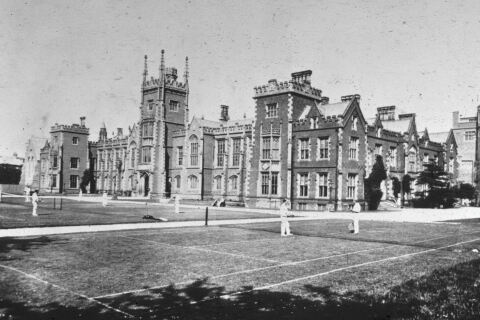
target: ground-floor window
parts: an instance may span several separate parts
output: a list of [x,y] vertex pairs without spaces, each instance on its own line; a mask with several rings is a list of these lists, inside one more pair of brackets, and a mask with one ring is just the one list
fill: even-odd
[[262,172],[261,175],[261,194],[264,195],[277,195],[278,191],[278,172]]
[[327,209],[326,204],[321,204],[319,203],[317,207],[318,211],[326,211]]
[[181,185],[181,176],[176,176],[175,178],[176,188],[179,189],[180,189]]
[[70,188],[78,188],[78,175],[70,175]]
[[350,199],[354,199],[356,194],[357,175],[358,174],[348,174],[347,183],[347,198]]
[[298,203],[297,208],[298,206],[298,210],[307,210],[307,203]]
[[237,176],[233,176],[231,177],[230,178],[230,190],[235,191],[238,189],[238,178]]
[[193,176],[189,176],[188,181],[189,181],[189,185],[190,189],[197,189],[198,187],[198,178],[196,176],[192,175]]

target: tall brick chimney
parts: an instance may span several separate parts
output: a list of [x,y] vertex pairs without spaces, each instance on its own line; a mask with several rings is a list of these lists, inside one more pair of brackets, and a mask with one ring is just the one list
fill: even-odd
[[81,116],[83,117],[80,117],[80,123],[81,127],[85,127],[85,118],[86,120],[85,116]]

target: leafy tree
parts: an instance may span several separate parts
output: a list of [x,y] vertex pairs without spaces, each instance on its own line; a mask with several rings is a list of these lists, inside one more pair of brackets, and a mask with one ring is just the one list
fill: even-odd
[[393,193],[395,198],[399,198],[398,197],[401,191],[401,187],[402,188],[400,180],[396,177],[392,177],[392,183]]
[[82,176],[80,184],[80,187],[83,193],[86,193],[87,191],[86,187],[91,183],[93,184],[95,183],[93,174],[89,169],[85,169]]
[[21,167],[14,165],[3,163],[4,164],[0,164],[0,184],[19,184],[21,177]]
[[456,195],[458,198],[465,199],[474,199],[475,197],[475,188],[472,184],[466,183],[461,183],[456,189]]
[[445,207],[452,207],[454,200],[454,194],[453,189],[450,188],[449,183],[448,174],[439,166],[433,162],[424,165],[424,170],[419,175],[416,182],[417,185],[426,185],[428,190],[429,191],[424,192],[420,207],[438,207],[441,205]]
[[381,200],[383,193],[380,188],[381,182],[387,178],[386,171],[384,164],[382,156],[378,155],[376,157],[376,161],[372,168],[372,172],[370,173],[369,177],[365,179],[365,197],[368,204],[368,210],[377,210]]

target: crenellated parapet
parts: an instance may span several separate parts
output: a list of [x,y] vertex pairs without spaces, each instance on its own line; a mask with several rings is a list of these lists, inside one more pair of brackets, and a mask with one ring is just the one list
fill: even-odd
[[293,81],[293,80],[281,82],[277,82],[276,80],[269,80],[268,84],[254,87],[255,94],[254,96],[255,98],[263,96],[293,92],[308,96],[316,99],[320,100],[322,96],[322,90],[313,87],[307,82],[302,83]]
[[54,124],[56,125],[52,126],[50,132],[65,131],[82,134],[89,134],[89,129],[87,128],[83,125],[83,126],[79,124],[66,125],[60,124]]
[[[170,79],[165,79],[165,86],[171,89],[186,91],[187,89],[187,84],[185,83],[179,82],[175,80],[177,79],[172,78]],[[157,89],[160,85],[160,79],[151,77],[151,79],[150,80],[146,80],[143,87],[144,90]]]

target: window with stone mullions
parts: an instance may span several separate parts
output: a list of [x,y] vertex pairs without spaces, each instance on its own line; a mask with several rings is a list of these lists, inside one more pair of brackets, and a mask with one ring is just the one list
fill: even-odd
[[355,174],[348,174],[347,183],[347,198],[349,199],[353,199],[355,198],[356,190],[356,179],[357,175]]
[[327,137],[321,137],[323,138],[319,138],[318,141],[319,159],[328,159],[329,155],[329,138]]
[[183,147],[178,147],[177,151],[178,165],[183,165]]
[[233,150],[232,161],[232,166],[239,166],[240,162],[241,143],[241,139],[239,138],[236,138],[232,139]]
[[271,103],[273,104],[267,104],[266,109],[266,118],[274,118],[278,116],[278,105],[275,103]]
[[197,166],[198,164],[198,142],[193,142],[191,143],[191,147],[190,164],[193,166]]
[[217,166],[222,166],[224,165],[225,151],[225,140],[217,140]]
[[300,159],[303,160],[309,160],[310,158],[310,150],[309,139],[307,138],[302,138],[304,139],[300,139]]
[[78,169],[79,159],[80,158],[71,158],[70,161],[70,168],[74,169]]
[[271,159],[271,137],[263,137],[262,140],[262,159]]
[[143,124],[143,137],[153,137],[153,122],[147,122]]
[[261,191],[262,195],[268,195],[269,193],[269,173],[267,172],[263,172],[261,175]]
[[299,196],[302,197],[308,197],[308,174],[306,173],[299,175]]
[[318,197],[328,197],[328,173],[318,173]]
[[178,112],[178,108],[179,104],[178,101],[170,100],[169,106],[169,110],[173,112]]
[[358,158],[358,143],[359,139],[355,137],[350,137],[349,150],[349,159],[353,160],[357,160]]

